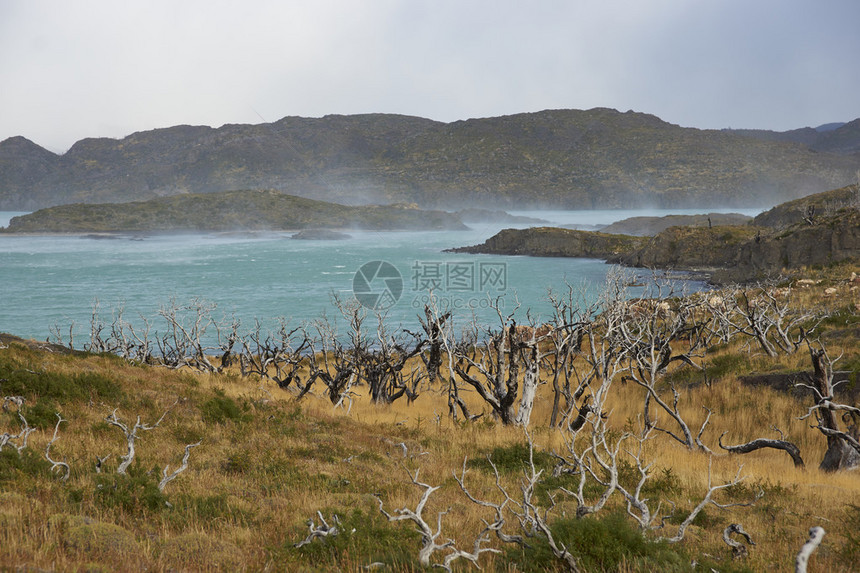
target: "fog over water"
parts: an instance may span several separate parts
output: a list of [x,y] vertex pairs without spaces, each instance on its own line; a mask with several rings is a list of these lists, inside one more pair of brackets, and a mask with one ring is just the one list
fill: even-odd
[[[331,302],[332,293],[351,300],[356,271],[370,261],[387,261],[397,269],[403,281],[397,302],[387,310],[389,322],[413,328],[432,285],[441,307],[454,309],[456,323],[462,326],[471,319],[473,309],[483,322],[493,318],[487,307],[488,296],[502,296],[506,310],[512,311],[520,302],[519,321],[527,321],[526,308],[537,321],[549,320],[551,309],[546,298],[548,288],[563,290],[566,282],[597,292],[611,266],[592,259],[517,257],[441,253],[443,249],[480,243],[507,225],[471,225],[471,230],[451,232],[350,232],[352,238],[344,241],[292,240],[289,233],[243,233],[100,238],[81,236],[0,236],[0,280],[3,284],[0,302],[0,331],[45,340],[57,324],[66,337],[71,324],[75,325],[77,348],[86,340],[94,300],[100,303],[102,317],[109,322],[112,310],[123,307],[125,320],[139,324],[139,317],[155,318],[159,308],[174,299],[179,306],[197,298],[217,304],[214,318],[234,315],[242,321],[243,331],[252,328],[255,318],[274,328],[277,317],[286,317],[294,326],[326,315],[333,319],[339,314]],[[600,225],[637,215],[666,215],[668,210],[641,211],[552,211],[517,212],[567,225]],[[371,282],[371,294],[385,288],[383,281]],[[6,226],[13,213],[0,213],[0,225]]]

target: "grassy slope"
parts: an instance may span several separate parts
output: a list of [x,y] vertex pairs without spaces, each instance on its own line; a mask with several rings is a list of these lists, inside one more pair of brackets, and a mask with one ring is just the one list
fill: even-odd
[[[51,352],[8,341],[0,351],[0,387],[5,395],[22,393],[28,401],[25,412],[32,426],[39,425],[22,457],[6,446],[0,456],[0,569],[27,566],[60,570],[248,569],[358,571],[369,562],[384,561],[399,570],[414,568],[419,542],[409,523],[386,523],[370,493],[380,492],[387,511],[406,506],[414,509],[421,491],[410,484],[405,469],[421,468],[421,480],[442,488],[431,496],[424,516],[435,523],[436,512],[451,508],[443,518],[443,533],[469,548],[490,512],[466,501],[450,474],[461,469],[465,455],[474,460],[492,451],[510,492],[517,491],[518,462],[509,455],[522,449],[523,433],[486,421],[456,424],[446,417],[445,395],[428,389],[410,406],[404,401],[378,408],[361,396],[349,412],[333,410],[326,399],[309,398],[297,404],[287,391],[232,375],[208,376],[129,365],[115,357]],[[712,384],[694,384],[681,403],[694,428],[704,419],[703,403],[715,412],[704,439],[712,448],[724,430],[729,444],[771,434],[774,423],[799,445],[809,469],[796,470],[783,452],[763,450],[743,457],[714,456],[714,482],[732,478],[741,462],[746,480],[728,499],[742,500],[761,486],[767,494],[753,508],[707,509],[682,544],[655,559],[679,559],[675,570],[686,570],[690,557],[719,556],[722,570],[733,567],[719,535],[728,523],[741,523],[757,542],[745,564],[753,570],[788,570],[810,526],[822,524],[829,533],[812,559],[814,570],[847,571],[856,566],[859,513],[860,479],[857,474],[825,475],[816,469],[825,447],[823,438],[797,418],[807,405],[766,388],[746,388],[736,378],[745,372],[809,369],[807,353],[771,359],[751,351],[740,340],[710,355]],[[682,509],[690,509],[707,489],[708,456],[684,450],[661,436],[648,445],[655,462],[652,499],[673,500]],[[846,350],[842,365],[859,363],[857,296],[843,281],[838,296],[822,297],[826,282],[799,292],[802,302],[843,311],[830,324],[829,347]],[[140,433],[130,478],[118,478],[114,473],[126,443],[120,431],[103,420],[116,407],[119,418],[153,423],[178,397],[179,401],[156,430]],[[320,510],[341,515],[345,532],[330,542],[315,541],[300,551],[291,545],[307,536],[306,520]],[[615,384],[609,405],[611,424],[621,429],[640,413],[641,393],[633,385]],[[546,427],[550,400],[539,400],[532,418],[532,434],[539,449],[560,448],[560,435]],[[507,571],[541,566],[538,546],[525,562],[520,552],[480,558],[485,570]],[[68,422],[61,425],[51,457],[69,462],[72,477],[63,484],[44,461],[43,454],[59,410]],[[177,468],[185,445],[202,439],[202,445],[192,451],[189,470],[167,486],[162,497],[154,488],[166,463]],[[472,465],[466,481],[477,497],[499,500],[492,476],[481,463]],[[654,570],[655,561],[635,563],[631,558],[610,570]],[[18,432],[16,415],[0,413],[0,432]],[[616,531],[629,520],[587,519]],[[105,473],[95,473],[95,458],[108,454]],[[676,380],[698,382],[697,375],[678,370]],[[558,520],[567,505],[561,494],[553,514]],[[552,477],[546,487],[573,484]],[[537,456],[549,474],[553,460]],[[585,546],[604,547],[605,539],[597,538]],[[404,458],[400,442],[405,443],[411,456]],[[543,385],[540,396],[549,398],[549,388]],[[620,508],[618,496],[609,505]]]

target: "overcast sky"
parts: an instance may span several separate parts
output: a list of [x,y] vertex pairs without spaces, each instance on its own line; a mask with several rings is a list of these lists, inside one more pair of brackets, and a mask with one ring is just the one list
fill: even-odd
[[782,130],[860,118],[860,2],[853,0],[250,0],[234,1],[0,0],[0,140],[19,134],[60,153],[81,137],[121,137],[137,131],[182,124],[261,123],[292,115],[312,117],[373,112],[401,113],[446,121],[561,108],[608,107],[652,113],[671,123],[700,128],[744,127]]

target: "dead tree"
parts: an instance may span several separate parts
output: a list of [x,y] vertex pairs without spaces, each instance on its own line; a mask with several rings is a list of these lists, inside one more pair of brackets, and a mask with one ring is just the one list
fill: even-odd
[[426,341],[427,351],[420,354],[421,358],[424,363],[429,383],[432,384],[441,378],[441,368],[443,364],[443,351],[445,346],[446,326],[453,314],[449,311],[441,315],[434,306],[424,304],[424,318],[418,317]]
[[476,564],[480,554],[487,552],[499,553],[497,549],[480,547],[488,540],[487,534],[489,529],[485,528],[475,541],[472,554],[456,548],[456,542],[451,538],[442,543],[438,541],[442,534],[442,518],[449,510],[438,512],[435,532],[425,519],[422,514],[431,494],[440,488],[438,486],[434,486],[418,481],[419,469],[414,474],[406,470],[413,484],[424,489],[423,493],[414,511],[406,507],[396,510],[394,514],[390,514],[384,510],[384,505],[380,497],[376,495],[379,505],[380,512],[390,521],[411,521],[421,536],[421,547],[419,551],[419,563],[426,567],[430,565],[431,556],[437,551],[448,549],[449,551],[441,567],[448,571],[451,571],[450,565],[458,558],[466,558]]
[[[633,456],[641,476],[635,488],[631,490],[619,484],[618,489],[627,501],[627,512],[639,525],[643,532],[665,527],[665,522],[671,515],[660,516],[658,504],[656,512],[648,506],[648,499],[642,497],[642,489],[649,476],[650,465],[643,465],[641,447],[639,452]],[[751,501],[734,503],[720,504],[713,499],[713,495],[720,490],[735,486],[743,480],[741,474],[742,466],[739,467],[735,476],[732,480],[719,485],[712,485],[711,461],[709,457],[708,476],[708,489],[702,499],[680,523],[674,536],[658,538],[671,543],[680,542],[684,537],[689,526],[706,506],[711,505],[722,509],[730,507],[752,505],[762,497],[764,491],[759,491]]]
[[[574,361],[581,352],[586,336],[594,326],[594,317],[597,305],[586,301],[585,293],[578,293],[583,296],[576,296],[573,287],[568,284],[566,293],[561,294],[549,291],[548,298],[553,308],[553,316],[550,322],[550,331],[546,337],[551,347],[551,351],[544,354],[543,366],[549,372],[553,393],[553,402],[549,426],[554,427],[562,424],[564,419],[573,409],[577,401],[588,384],[588,380],[578,375]],[[562,398],[565,402],[562,409]]]
[[297,396],[297,400],[303,398],[311,389],[316,380],[320,380],[326,387],[328,397],[332,404],[337,406],[346,401],[351,401],[351,389],[356,380],[356,370],[351,356],[338,339],[336,331],[333,326],[326,318],[322,317],[312,323],[311,327],[316,331],[316,335],[304,335],[308,350],[307,354],[309,374],[307,379]]
[[[458,408],[466,420],[478,419],[482,414],[471,414],[466,403],[461,396],[455,362],[457,356],[467,353],[476,344],[476,340],[465,340],[455,341],[449,321],[446,323],[450,326],[442,329],[440,339],[443,346],[447,364],[447,373],[445,382],[449,414],[456,423],[458,416]],[[438,316],[438,310],[433,306],[434,316]]]
[[519,364],[517,360],[517,353],[513,349],[514,344],[507,344],[506,339],[515,337],[516,327],[512,313],[504,317],[497,298],[493,304],[501,322],[501,331],[486,329],[482,332],[474,322],[472,326],[474,344],[468,347],[460,347],[454,366],[455,371],[462,380],[476,390],[480,397],[492,408],[493,412],[504,425],[513,424],[516,414],[514,405],[518,396],[519,384]]
[[255,375],[265,380],[271,380],[277,384],[279,388],[288,389],[295,383],[295,387],[300,388],[302,382],[300,374],[302,365],[307,361],[305,353],[309,347],[308,333],[301,327],[291,328],[285,319],[279,319],[279,327],[277,332],[270,332],[264,335],[259,321],[255,321],[255,329],[241,340],[240,368],[243,376]]
[[[490,328],[481,329],[472,323],[472,340],[476,341],[470,346],[458,346],[454,369],[459,378],[475,389],[480,397],[491,407],[493,412],[504,425],[528,425],[540,376],[540,364],[542,357],[537,330],[534,326],[518,326],[513,317],[519,305],[507,315],[503,313],[499,298],[490,301],[490,305],[496,312],[501,328],[497,330]],[[519,397],[519,407],[515,406]]]
[[[187,367],[203,372],[220,372],[232,362],[232,353],[239,337],[238,332],[240,324],[237,319],[216,321],[212,314],[218,306],[214,303],[195,298],[182,307],[174,299],[159,309],[158,313],[166,323],[166,332],[156,339],[163,366],[175,369]],[[209,358],[220,357],[220,364],[215,366]],[[214,329],[214,346],[212,334],[206,335]]]
[[[819,469],[829,472],[840,470],[848,470],[860,467],[860,441],[855,420],[860,419],[860,408],[836,402],[834,398],[833,365],[839,359],[831,359],[823,346],[816,348],[809,344],[810,355],[814,370],[809,384],[797,384],[813,391],[816,402],[801,419],[807,419],[814,416],[817,422],[813,427],[819,430],[827,439],[827,449]],[[835,413],[843,412],[844,420],[851,424],[846,431],[841,430]]]
[[[646,428],[653,428],[670,436],[690,449],[707,449],[699,438],[708,422],[707,417],[696,437],[679,409],[681,394],[674,382],[670,382],[671,398],[665,397],[660,385],[669,366],[678,361],[694,368],[703,369],[693,360],[703,355],[702,338],[690,334],[701,327],[697,322],[697,304],[694,299],[686,297],[675,299],[671,303],[662,296],[659,298],[635,301],[626,306],[624,315],[617,321],[616,334],[628,364],[626,379],[634,382],[645,390],[643,409],[643,418]],[[658,426],[652,415],[652,401],[658,410],[667,414],[678,428],[674,430]]]
[[[529,449],[529,462],[520,481],[519,488],[522,495],[513,498],[501,484],[498,469],[488,456],[488,460],[495,474],[497,488],[504,498],[502,502],[498,504],[477,499],[465,488],[465,459],[462,476],[455,477],[461,489],[472,502],[485,507],[493,508],[495,512],[495,520],[487,525],[486,531],[494,531],[503,542],[513,542],[523,545],[527,544],[525,539],[538,537],[545,540],[550,550],[569,572],[577,573],[580,571],[576,558],[561,541],[556,540],[549,524],[549,514],[555,506],[555,499],[550,495],[550,508],[539,507],[535,498],[535,490],[544,470],[537,471],[534,463],[533,444],[530,435],[526,432]],[[502,528],[505,522],[505,509],[517,521],[524,536],[503,534]]]
[[170,411],[178,403],[178,399],[174,404],[169,407],[153,425],[142,424],[139,415],[131,429],[129,429],[128,425],[120,420],[117,416],[117,409],[114,409],[112,413],[106,417],[106,422],[110,425],[117,427],[125,434],[127,445],[127,451],[125,455],[121,456],[121,462],[117,470],[118,474],[125,475],[135,456],[135,442],[138,437],[138,431],[148,431],[157,428]]
[[813,327],[803,328],[804,324],[815,318],[814,313],[803,310],[798,311],[790,304],[791,290],[777,290],[767,285],[759,285],[750,289],[740,289],[722,298],[724,304],[711,306],[709,310],[730,330],[751,337],[768,356],[775,357],[780,353],[791,354],[797,351],[807,338]]
[[413,334],[412,344],[389,334],[385,323],[386,317],[381,314],[377,314],[376,342],[371,346],[356,346],[352,350],[359,378],[368,385],[372,402],[376,404],[389,404],[406,395],[410,402],[417,398],[419,385],[425,375],[414,368],[409,375],[403,371],[409,360],[420,353],[426,341],[417,334]]

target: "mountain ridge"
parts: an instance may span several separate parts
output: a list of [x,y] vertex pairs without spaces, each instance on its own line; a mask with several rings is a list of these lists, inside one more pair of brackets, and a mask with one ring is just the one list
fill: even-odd
[[[181,125],[137,132],[121,139],[87,138],[76,142],[65,154],[57,155],[20,136],[0,142],[0,210],[31,210],[61,204],[141,201],[162,196],[247,189],[276,189],[299,196],[345,204],[413,202],[428,208],[457,208],[487,205],[498,207],[608,208],[624,206],[764,206],[846,184],[860,166],[860,154],[815,150],[795,141],[773,141],[743,133],[682,127],[645,113],[598,108],[587,110],[551,110],[445,123],[423,118],[392,114],[330,115],[319,118],[286,117],[268,124],[229,124],[219,127]],[[823,134],[841,138],[834,149],[852,148],[860,143],[860,119]]]

